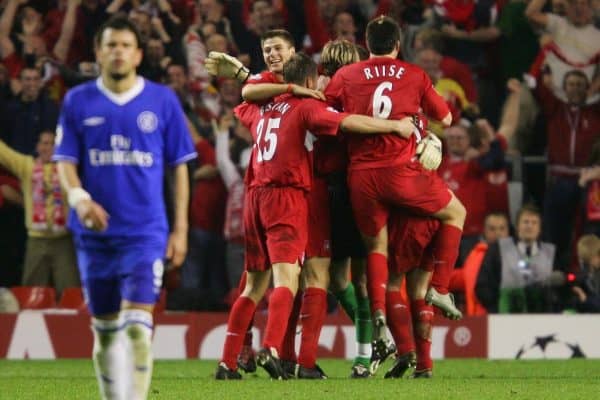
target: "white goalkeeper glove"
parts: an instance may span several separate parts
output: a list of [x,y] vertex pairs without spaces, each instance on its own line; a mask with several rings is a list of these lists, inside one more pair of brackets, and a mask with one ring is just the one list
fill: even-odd
[[250,73],[248,69],[236,58],[221,52],[211,51],[208,55],[204,62],[207,72],[214,76],[226,78],[231,78],[239,80],[241,82],[245,82]]
[[428,135],[419,142],[416,149],[416,153],[419,161],[426,170],[436,170],[442,162],[442,142],[436,135],[430,132]]

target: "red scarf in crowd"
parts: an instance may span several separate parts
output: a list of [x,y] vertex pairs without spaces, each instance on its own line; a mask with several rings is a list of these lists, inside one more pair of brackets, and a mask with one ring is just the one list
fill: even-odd
[[46,205],[46,192],[44,180],[44,165],[40,160],[35,161],[32,173],[32,220],[31,229],[38,231],[46,231],[50,229],[55,232],[65,231],[66,219],[64,209],[64,199],[61,189],[56,164],[52,166],[51,186],[52,206],[52,221],[47,222]]

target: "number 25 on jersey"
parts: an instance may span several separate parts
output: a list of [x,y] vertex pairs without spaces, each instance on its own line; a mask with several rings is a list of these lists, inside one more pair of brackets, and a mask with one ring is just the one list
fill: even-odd
[[[274,118],[268,119],[266,130],[264,128],[265,122],[264,118],[259,121],[256,129],[257,137],[256,141],[257,151],[257,161],[259,162],[268,161],[272,159],[275,153],[277,145],[277,138],[276,131],[279,127],[281,118]],[[264,131],[264,137],[263,134],[263,129]]]

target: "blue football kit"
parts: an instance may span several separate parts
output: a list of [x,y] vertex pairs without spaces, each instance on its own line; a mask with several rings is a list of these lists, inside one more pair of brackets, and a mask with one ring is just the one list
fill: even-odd
[[180,103],[173,91],[164,86],[139,78],[130,90],[117,94],[107,90],[99,79],[72,88],[65,97],[59,119],[54,160],[71,162],[77,165],[82,187],[109,213],[108,228],[102,232],[91,231],[81,224],[74,209],[70,211],[69,226],[74,235],[81,277],[89,307],[94,316],[119,311],[121,299],[150,304],[156,301],[162,281],[163,262],[168,234],[168,225],[163,194],[164,171],[166,167],[173,167],[193,159],[196,155]]

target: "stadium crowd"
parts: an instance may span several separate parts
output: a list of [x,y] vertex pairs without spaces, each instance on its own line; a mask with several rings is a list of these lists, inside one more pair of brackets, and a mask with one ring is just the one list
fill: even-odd
[[[243,178],[253,137],[232,113],[241,100],[242,84],[236,79],[211,77],[204,63],[211,50],[236,56],[253,74],[266,69],[260,37],[269,30],[282,27],[290,32],[297,48],[319,61],[322,48],[329,40],[344,39],[363,47],[366,22],[382,13],[391,16],[402,28],[401,58],[422,67],[451,110],[453,125],[447,128],[432,122],[429,128],[444,141],[444,157],[438,173],[466,207],[467,217],[451,288],[465,314],[517,311],[559,312],[568,309],[599,312],[598,303],[585,301],[598,295],[598,286],[587,285],[587,266],[598,246],[590,238],[577,242],[584,234],[600,235],[600,30],[600,6],[593,0],[470,1],[318,0],[146,0],[2,0],[0,8],[0,286],[54,286],[59,293],[79,283],[74,250],[66,225],[67,203],[51,159],[60,104],[68,88],[99,76],[94,53],[94,33],[111,15],[125,14],[141,32],[144,58],[137,72],[146,79],[170,86],[181,102],[199,159],[190,163],[191,193],[189,217],[189,252],[181,269],[166,272],[165,284],[169,292],[170,309],[228,309],[238,296],[244,258],[242,216],[244,190]],[[503,268],[516,269],[517,287],[535,286],[535,290],[515,293],[512,284],[500,278]],[[164,193],[168,208],[172,210],[171,195]]]

